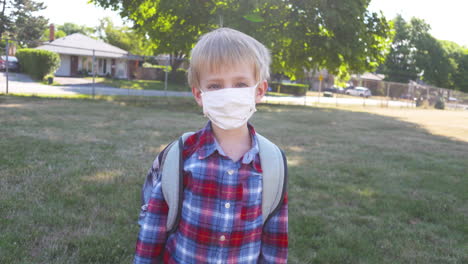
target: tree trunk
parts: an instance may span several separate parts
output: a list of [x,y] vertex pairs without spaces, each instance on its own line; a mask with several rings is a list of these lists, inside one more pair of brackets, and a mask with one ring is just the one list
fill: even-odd
[[183,59],[184,57],[185,56],[180,53],[175,53],[177,54],[171,54],[170,57],[171,72],[169,73],[174,76],[175,76],[174,74],[176,73],[178,68],[181,66],[184,61]]

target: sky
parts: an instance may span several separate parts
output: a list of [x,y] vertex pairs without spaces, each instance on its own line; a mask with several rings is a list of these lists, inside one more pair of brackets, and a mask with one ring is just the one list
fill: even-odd
[[[417,17],[425,20],[431,27],[430,33],[437,39],[453,41],[461,45],[468,47],[468,0],[446,0],[442,1],[438,0],[372,0],[369,9],[372,11],[382,11],[385,16],[390,20],[394,18],[397,14],[401,14],[406,21],[413,17]],[[92,4],[87,4],[88,0],[39,0],[46,4],[47,9],[40,12],[53,24],[62,24],[69,22],[94,27],[99,24],[99,19],[107,16],[111,17],[116,26],[121,26],[125,23],[116,12],[109,10],[105,10]]]

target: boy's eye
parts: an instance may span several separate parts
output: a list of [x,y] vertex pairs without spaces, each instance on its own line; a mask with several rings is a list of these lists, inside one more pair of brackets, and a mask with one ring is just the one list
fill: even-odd
[[245,82],[240,82],[236,84],[235,87],[236,88],[248,87],[248,84],[244,83]]
[[221,85],[217,84],[209,84],[207,88],[211,90],[221,89],[222,88]]

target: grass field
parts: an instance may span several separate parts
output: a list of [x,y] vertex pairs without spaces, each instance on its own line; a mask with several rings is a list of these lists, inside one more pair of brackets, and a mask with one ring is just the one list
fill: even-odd
[[[355,109],[334,109],[293,106],[261,105],[251,121],[258,131],[271,139],[284,149],[289,159],[289,183],[290,263],[468,263],[468,139],[465,132],[468,121],[467,112],[427,112],[404,109],[406,114]],[[138,227],[136,222],[139,211],[140,187],[154,158],[163,147],[183,132],[200,129],[206,121],[191,98],[129,98],[105,97],[101,100],[79,99],[54,99],[27,97],[0,96],[0,263],[131,263]]]

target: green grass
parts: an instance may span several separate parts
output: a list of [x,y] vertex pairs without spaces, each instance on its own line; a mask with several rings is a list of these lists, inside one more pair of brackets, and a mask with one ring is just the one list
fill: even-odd
[[[150,80],[125,80],[108,78],[100,77],[95,78],[96,83],[100,83],[108,86],[118,88],[132,89],[143,90],[141,89],[150,90],[164,90],[165,86],[164,81]],[[167,90],[172,91],[190,91],[189,85],[180,84],[173,82],[168,82]],[[92,77],[85,77],[88,79],[92,80]]]
[[[261,105],[251,121],[256,129],[284,149],[289,159],[289,191],[290,263],[468,263],[468,142],[435,135],[415,124],[376,114],[333,109],[293,106]],[[137,98],[103,97],[99,100],[0,96],[0,263],[131,263],[138,227],[136,223],[139,210],[140,189],[147,171],[160,149],[184,132],[201,128],[206,121],[192,98]]]

